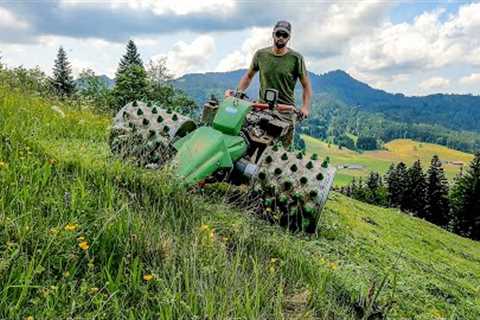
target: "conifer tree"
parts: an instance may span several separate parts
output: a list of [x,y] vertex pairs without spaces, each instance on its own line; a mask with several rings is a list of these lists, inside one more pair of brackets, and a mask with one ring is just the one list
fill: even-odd
[[414,213],[418,216],[423,217],[426,204],[425,200],[426,184],[426,177],[422,169],[420,160],[416,160],[413,164],[407,171],[407,185],[405,190],[404,201],[404,205],[406,210],[410,212]]
[[480,240],[480,152],[477,152],[474,158],[471,162],[468,169],[458,179],[452,190],[452,209],[455,220],[455,227],[456,231],[473,239]]
[[406,166],[403,162],[399,162],[396,167],[392,164],[387,172],[385,180],[387,185],[387,192],[390,206],[395,207],[400,207],[403,211],[405,204],[404,200],[403,200],[406,188],[407,173]]
[[429,221],[440,226],[446,226],[449,221],[449,214],[448,183],[443,170],[441,162],[437,155],[434,155],[431,161],[431,164],[427,172],[426,198],[425,218]]
[[122,58],[117,69],[116,76],[116,78],[118,78],[120,74],[124,73],[130,66],[135,65],[139,66],[143,69],[145,70],[139,53],[138,52],[137,48],[133,40],[129,40],[126,47],[126,52]]
[[114,103],[117,110],[127,103],[132,101],[145,99],[148,95],[148,86],[147,75],[141,59],[134,42],[130,40],[127,45],[126,53],[122,58],[119,64],[116,75],[116,82],[113,91]]
[[53,76],[51,80],[52,87],[54,88],[56,94],[62,97],[69,96],[73,94],[75,90],[75,84],[73,80],[72,71],[71,66],[68,60],[65,50],[61,46],[58,51],[57,56],[53,69]]

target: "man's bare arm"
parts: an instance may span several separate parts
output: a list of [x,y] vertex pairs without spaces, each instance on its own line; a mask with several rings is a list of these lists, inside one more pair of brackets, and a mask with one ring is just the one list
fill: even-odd
[[240,80],[238,85],[237,88],[240,91],[245,92],[249,86],[256,72],[255,70],[249,69],[242,77]]
[[310,106],[312,94],[312,90],[311,83],[307,74],[304,75],[304,76],[300,78],[300,81],[303,88],[303,96],[302,94],[303,103],[301,108],[300,111],[303,115],[305,118],[309,116],[310,110]]

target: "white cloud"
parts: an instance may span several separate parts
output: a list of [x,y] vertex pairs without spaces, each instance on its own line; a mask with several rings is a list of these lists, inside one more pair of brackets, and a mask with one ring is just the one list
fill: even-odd
[[[170,14],[181,15],[188,15],[188,14],[205,12],[218,14],[224,14],[231,11],[235,5],[235,0],[204,0],[200,1],[196,0],[177,0],[173,1],[159,0],[106,0],[101,2],[102,6],[108,5],[113,9],[122,9],[126,8],[134,10],[149,10],[158,15]],[[73,8],[81,6],[92,6],[96,4],[89,1],[79,0],[61,0],[62,7]]]
[[271,44],[271,28],[252,28],[250,31],[250,35],[243,43],[240,50],[236,50],[229,54],[224,58],[220,61],[216,68],[216,71],[222,71],[220,72],[235,70],[248,67],[251,61],[256,50],[267,46]]
[[26,29],[29,27],[29,23],[17,17],[7,9],[0,7],[0,29],[6,30],[7,29],[17,29],[21,30]]
[[388,23],[377,29],[369,36],[360,39],[351,44],[350,53],[355,67],[366,72],[398,72],[413,71],[439,68],[453,64],[460,64],[465,62],[465,57],[473,57],[474,51],[480,44],[478,34],[480,34],[480,3],[461,6],[457,14],[450,15],[446,21],[441,22],[445,12],[441,10],[426,12],[416,17],[413,23],[406,23],[394,24]]
[[436,90],[444,90],[448,88],[450,84],[450,80],[440,77],[432,77],[432,78],[422,81],[419,85],[420,89],[426,93],[431,93]]
[[189,44],[182,41],[177,42],[166,55],[162,54],[152,56],[152,60],[156,60],[165,57],[167,58],[166,62],[168,70],[173,73],[176,78],[188,72],[197,72],[204,71],[202,69],[207,63],[215,50],[215,42],[212,36],[203,35],[198,37]]
[[480,73],[474,73],[470,75],[463,77],[460,79],[460,83],[464,84],[465,85],[476,85],[480,86]]
[[342,53],[351,40],[360,35],[368,34],[371,30],[379,25],[386,17],[387,10],[392,4],[379,0],[373,1],[337,2],[330,4],[326,2],[317,3],[311,7],[305,7],[302,16],[303,17],[298,26],[294,28],[292,40],[299,49],[307,54],[323,57],[338,55]]

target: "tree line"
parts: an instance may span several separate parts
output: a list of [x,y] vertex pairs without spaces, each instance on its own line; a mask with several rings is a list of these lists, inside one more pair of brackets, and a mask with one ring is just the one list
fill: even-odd
[[63,47],[59,48],[54,63],[51,77],[49,77],[37,67],[32,69],[27,69],[21,66],[12,69],[8,69],[0,63],[0,80],[14,89],[19,89],[50,98],[57,99],[74,104],[93,106],[94,111],[110,113],[115,113],[129,101],[140,100],[147,101],[175,109],[186,114],[193,112],[196,103],[182,91],[173,87],[168,81],[172,78],[167,68],[165,59],[160,59],[156,61],[150,61],[145,67],[134,41],[129,40],[126,46],[126,52],[121,58],[115,76],[115,82],[112,88],[102,78],[89,69],[82,71],[77,79],[73,78],[72,66]]
[[361,179],[357,180],[354,178],[348,186],[339,188],[338,191],[348,196],[361,201],[381,206],[398,208],[401,210],[440,226],[448,230],[476,240],[480,240],[480,152],[477,152],[466,170],[462,170],[450,186],[443,169],[442,164],[438,156],[434,155],[426,172],[422,168],[420,160],[415,161],[409,168],[402,161],[396,165],[392,164],[383,178],[378,172],[371,172],[365,180]]

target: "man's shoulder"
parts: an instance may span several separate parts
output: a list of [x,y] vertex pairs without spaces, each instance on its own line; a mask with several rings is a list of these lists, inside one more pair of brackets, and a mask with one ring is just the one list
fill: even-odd
[[265,47],[257,50],[256,53],[256,55],[260,55],[271,54],[272,52],[272,48],[270,45],[269,47]]
[[293,49],[289,48],[288,54],[289,54],[296,57],[297,58],[303,60],[303,55],[301,54],[297,51]]

